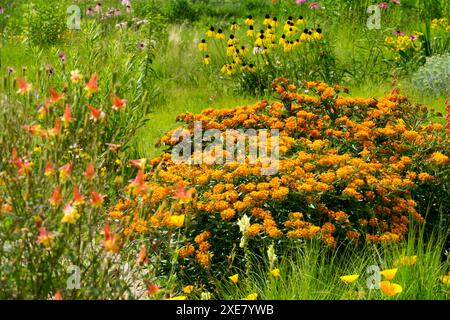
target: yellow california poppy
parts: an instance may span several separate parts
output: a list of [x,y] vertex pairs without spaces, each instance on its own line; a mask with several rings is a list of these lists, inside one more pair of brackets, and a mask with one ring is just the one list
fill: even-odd
[[183,214],[179,215],[172,215],[170,218],[170,225],[174,226],[175,227],[179,228],[183,226],[185,218],[185,215]]
[[230,280],[235,284],[237,284],[239,280],[239,275],[237,274],[234,275],[229,277]]
[[256,300],[258,296],[258,294],[256,293],[252,293],[250,294],[243,299],[241,300]]
[[383,292],[389,296],[394,296],[402,292],[402,287],[398,284],[392,283],[389,281],[383,281],[381,282],[380,283],[380,287]]
[[193,285],[189,285],[183,288],[183,292],[187,294],[191,293],[193,291],[194,287]]
[[397,268],[393,269],[390,269],[381,271],[380,274],[384,276],[387,280],[391,280],[394,279],[395,276],[398,270]]
[[350,284],[357,280],[359,277],[359,275],[355,274],[351,275],[349,275],[341,276],[340,279],[348,284]]
[[185,296],[174,296],[176,297],[172,297],[167,300],[185,300],[188,298]]
[[447,276],[442,276],[440,279],[443,284],[448,284],[446,285],[450,284],[450,275],[445,275]]

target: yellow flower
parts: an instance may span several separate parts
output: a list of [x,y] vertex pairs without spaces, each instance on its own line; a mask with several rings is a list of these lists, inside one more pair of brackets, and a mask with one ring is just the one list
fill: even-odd
[[193,285],[189,285],[185,287],[184,286],[183,291],[184,293],[189,294],[193,291],[194,287]]
[[257,300],[258,294],[256,293],[252,293],[250,294],[243,299],[241,300]]
[[216,35],[216,39],[222,40],[225,39],[225,36],[222,30],[220,29],[219,28]]
[[71,76],[70,78],[73,83],[78,83],[82,80],[84,76],[79,72],[80,71],[76,69],[76,70],[71,71]]
[[63,223],[73,224],[74,223],[80,218],[80,215],[77,210],[70,204],[66,206],[63,211],[64,213],[64,215],[61,221]]
[[235,284],[237,284],[239,280],[239,275],[237,274],[234,275],[229,277],[230,280]]
[[252,17],[253,16],[247,16],[249,17],[245,20],[245,24],[249,26],[253,26],[254,25],[254,21]]
[[359,277],[359,275],[355,274],[351,275],[349,275],[341,276],[340,279],[345,282],[345,283],[350,284],[357,280]]
[[206,52],[208,50],[208,46],[205,40],[203,39],[202,39],[198,46],[198,49],[201,51]]
[[174,296],[176,297],[172,297],[167,300],[185,300],[188,298],[185,296]]
[[399,266],[401,266],[406,265],[411,266],[415,264],[417,260],[417,256],[404,256],[394,261],[394,265]]
[[445,275],[447,276],[442,276],[440,279],[442,283],[447,285],[450,284],[450,275]]
[[203,62],[205,65],[209,65],[211,63],[211,59],[210,59],[209,55],[206,55],[203,60]]
[[445,164],[449,162],[449,158],[445,155],[439,152],[432,153],[431,160],[440,165],[441,165]]
[[398,270],[397,268],[393,269],[383,270],[383,271],[379,273],[382,275],[388,280],[390,280],[394,279],[395,276]]
[[271,272],[272,276],[275,277],[279,277],[280,275],[280,269],[276,268],[277,269],[273,269]]
[[183,214],[179,215],[172,215],[170,218],[170,224],[171,226],[179,228],[183,226],[185,218],[185,215]]
[[383,281],[381,282],[380,283],[380,287],[383,292],[389,296],[393,296],[402,292],[402,287],[398,284],[392,283],[389,281]]

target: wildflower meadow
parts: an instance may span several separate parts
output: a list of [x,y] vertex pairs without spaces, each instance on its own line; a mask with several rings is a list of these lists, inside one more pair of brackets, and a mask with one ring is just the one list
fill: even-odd
[[0,300],[445,300],[450,300],[450,5],[447,0],[241,0],[0,0]]

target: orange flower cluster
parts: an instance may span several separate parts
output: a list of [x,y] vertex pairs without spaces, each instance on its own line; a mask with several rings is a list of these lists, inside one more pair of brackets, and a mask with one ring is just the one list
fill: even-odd
[[[318,238],[332,248],[342,241],[358,244],[365,241],[374,243],[397,242],[408,232],[408,225],[411,221],[424,222],[412,193],[427,183],[440,184],[440,173],[448,163],[449,145],[443,125],[420,122],[423,110],[395,91],[381,99],[350,97],[345,88],[338,86],[330,87],[322,82],[309,82],[302,84],[311,96],[282,78],[274,82],[273,87],[282,102],[261,101],[253,105],[221,110],[208,109],[197,115],[187,113],[177,117],[188,125],[183,129],[193,134],[195,121],[201,121],[204,129],[280,129],[279,148],[279,171],[274,175],[260,175],[261,163],[251,164],[247,161],[221,164],[175,164],[171,159],[171,150],[179,141],[172,137],[173,130],[159,140],[159,144],[169,146],[168,150],[150,162],[153,171],[147,175],[140,193],[119,204],[111,211],[115,218],[125,217],[134,222],[132,211],[149,212],[148,228],[157,232],[160,228],[169,227],[160,216],[168,216],[171,211],[185,214],[188,234],[178,253],[180,257],[187,258],[195,253],[196,262],[207,267],[215,247],[232,249],[241,237],[229,238],[212,234],[212,225],[221,230],[239,230],[236,221],[246,214],[250,219],[250,226],[244,231],[247,238]],[[180,202],[174,195],[180,182],[196,190],[189,201]],[[211,242],[205,241],[211,236]],[[124,223],[131,223],[123,218]],[[118,210],[125,214],[117,214]]]

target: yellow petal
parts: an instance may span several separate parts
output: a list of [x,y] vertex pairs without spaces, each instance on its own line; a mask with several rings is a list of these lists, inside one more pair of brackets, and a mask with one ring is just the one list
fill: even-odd
[[341,276],[340,279],[345,282],[349,284],[354,282],[355,281],[359,278],[359,275],[355,274],[351,275],[349,275]]
[[398,270],[397,268],[393,269],[390,269],[381,271],[380,274],[384,276],[387,280],[391,280],[394,279],[395,276]]
[[169,300],[185,300],[188,298],[185,296],[177,296],[173,297],[168,299]]
[[445,275],[447,276],[442,276],[441,279],[440,279],[443,284],[448,284],[446,285],[450,284],[450,275]]
[[175,227],[179,228],[183,226],[185,218],[185,215],[183,214],[179,215],[172,215],[170,218],[170,224]]
[[256,293],[252,293],[250,294],[246,297],[242,300],[256,300],[258,296],[258,294]]
[[271,272],[272,276],[277,277],[280,275],[280,269],[276,268],[277,269],[273,269]]
[[392,283],[389,281],[384,281],[380,282],[380,287],[383,292],[387,295],[389,296],[393,296],[397,294],[402,292],[402,288],[400,285],[393,283]]
[[229,277],[229,278],[234,284],[238,283],[239,277],[239,275],[237,274],[234,275]]
[[192,292],[194,287],[193,285],[191,285],[184,287],[183,290],[184,293],[188,294]]

